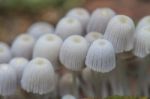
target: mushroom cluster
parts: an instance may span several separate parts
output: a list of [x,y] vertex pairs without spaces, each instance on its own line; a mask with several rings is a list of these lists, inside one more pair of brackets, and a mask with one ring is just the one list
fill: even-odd
[[[127,64],[130,64],[132,59],[127,55],[134,56],[134,60],[142,60],[142,63],[145,58],[149,59],[150,51],[150,16],[147,16],[141,19],[136,27],[133,20],[129,16],[123,15],[118,15],[115,11],[110,8],[98,8],[92,12],[92,14],[83,8],[74,8],[69,11],[56,25],[56,29],[53,25],[46,22],[40,22],[34,23],[30,26],[26,32],[16,37],[10,46],[4,42],[0,42],[0,94],[3,98],[8,97],[12,97],[12,99],[16,99],[19,89],[19,94],[26,99],[47,99],[78,99],[82,97],[93,97],[97,96],[102,98],[106,97],[110,95],[135,95],[136,92],[132,91],[132,87],[130,90],[128,83],[130,82],[126,73],[130,70],[126,67],[128,66],[122,67]],[[149,73],[148,72],[145,79],[143,78],[147,87],[150,85],[148,78]],[[138,90],[146,90],[143,88],[143,82]],[[138,79],[142,79],[143,75],[142,78],[139,71]],[[145,69],[141,69],[142,72],[146,72]],[[147,61],[144,61],[148,66]],[[146,93],[148,90],[143,92]],[[141,95],[142,93],[137,94]]]

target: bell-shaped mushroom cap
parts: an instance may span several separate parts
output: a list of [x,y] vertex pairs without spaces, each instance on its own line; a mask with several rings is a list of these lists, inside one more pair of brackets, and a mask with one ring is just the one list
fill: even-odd
[[99,39],[95,41],[94,41],[92,45],[90,47],[87,54],[86,58],[86,62],[85,62],[88,68],[92,69],[94,71],[100,72],[102,73],[109,72],[115,68],[116,64],[115,53],[114,49],[112,45],[109,41],[103,39]]
[[127,51],[129,51],[133,49],[133,44],[134,38],[135,26],[133,21],[130,17],[123,15],[118,15],[114,17],[110,20],[110,21],[105,32],[104,37],[105,38],[112,43],[112,44],[114,48],[116,53],[121,53]]
[[28,63],[28,60],[22,57],[15,57],[17,58],[13,58],[9,63],[9,64],[16,72],[17,76],[17,80],[19,84],[20,84],[20,83],[22,76],[24,70]]
[[11,50],[13,58],[14,57],[23,57],[27,59],[30,59],[32,56],[33,49],[35,41],[33,38],[34,37],[29,36],[31,35],[26,34],[22,34],[20,35],[16,38],[12,44]]
[[150,15],[148,16],[143,17],[140,21],[139,21],[137,25],[136,30],[138,30],[143,27],[148,26],[150,25]]
[[102,36],[104,35],[98,32],[91,32],[89,33],[85,36],[85,39],[91,44],[94,42],[95,40],[105,38]]
[[69,94],[66,95],[65,95],[60,99],[75,99],[77,98]]
[[108,8],[97,8],[92,14],[87,27],[87,32],[93,32],[91,31],[99,32],[104,34],[105,32],[105,28],[106,30],[107,25],[111,18],[115,16],[115,13],[112,9]]
[[58,65],[60,65],[58,59],[59,61],[59,54],[61,46],[63,42],[61,38],[58,36],[54,34],[47,34],[43,36],[37,40],[36,44],[35,44],[33,52],[33,56],[34,58],[36,57],[40,57],[47,58],[50,62],[51,60],[51,62],[55,69],[56,68],[57,68]]
[[58,23],[56,27],[55,33],[58,35],[64,40],[68,37],[72,35],[81,35],[82,33],[82,29],[83,31],[81,24],[77,19],[69,17],[64,17],[66,18],[62,18]]
[[135,55],[142,58],[148,55],[149,53],[150,55],[150,26],[146,26],[142,28],[137,31],[136,31],[134,43],[134,47],[133,51],[134,55]]
[[35,58],[29,62],[23,73],[22,80],[21,79],[21,84],[22,88],[28,92],[31,92],[35,94],[39,94],[41,95],[46,94],[53,91],[54,90],[56,81],[55,76],[54,70],[52,65],[47,59],[43,58]]
[[67,17],[71,17],[75,18],[79,20],[83,28],[84,29],[85,29],[87,25],[90,18],[90,14],[89,13],[86,9],[82,8],[75,8],[71,9],[67,14]]
[[53,33],[54,31],[54,26],[46,22],[37,22],[33,24],[28,28],[28,30],[27,31],[29,35],[30,35],[36,39],[37,39],[41,36],[48,33]]
[[17,85],[17,79],[15,70],[11,68],[8,64],[1,64],[0,67],[0,95],[5,96],[7,96],[15,94]]
[[64,42],[62,45],[60,52],[60,61],[67,69],[75,71],[80,71],[85,65],[85,59],[87,52],[89,44],[88,43],[82,36],[77,35],[73,35],[73,36],[68,37]]
[[1,65],[3,63],[8,63],[10,60],[12,56],[10,50],[9,46],[6,44],[2,42],[0,42],[0,61]]

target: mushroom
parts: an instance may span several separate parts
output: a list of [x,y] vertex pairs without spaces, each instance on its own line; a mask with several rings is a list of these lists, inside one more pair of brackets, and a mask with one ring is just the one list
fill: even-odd
[[12,56],[15,57],[23,57],[27,59],[31,59],[34,45],[35,41],[34,38],[27,34],[22,34],[20,35],[16,38],[12,44],[11,48]]
[[12,57],[9,46],[6,44],[2,42],[0,42],[0,61],[1,65],[3,63],[8,63],[11,59]]
[[10,96],[15,94],[17,86],[17,78],[15,70],[7,64],[1,64],[0,67],[0,95],[4,96],[5,97]]
[[81,24],[77,19],[69,17],[64,17],[66,18],[62,18],[58,23],[56,27],[55,33],[58,35],[64,40],[68,37],[72,35],[82,35],[82,29],[83,31]]
[[23,73],[23,75],[21,81],[21,85],[22,87],[25,91],[33,93],[33,94],[37,94],[42,95],[47,94],[51,92],[55,89],[55,75],[54,70],[52,65],[47,59],[38,57],[39,58],[35,58],[30,61],[26,67]]
[[51,61],[51,62],[55,69],[57,69],[59,66],[60,65],[59,60],[59,53],[61,46],[63,42],[61,38],[58,36],[54,34],[45,34],[45,35],[39,38],[36,43],[34,47],[33,54],[33,58],[37,57],[41,57],[46,58],[50,61]]
[[96,31],[94,32],[99,32],[103,34],[105,33],[105,28],[106,30],[107,25],[111,18],[115,16],[115,13],[112,9],[108,8],[97,8],[92,14],[87,27],[87,34],[89,32]]
[[89,33],[85,36],[85,38],[91,45],[95,40],[99,39],[103,39],[104,37],[102,36],[104,35],[98,32],[91,32]]
[[34,23],[28,28],[27,33],[36,39],[36,40],[40,37],[45,34],[53,33],[54,31],[54,26],[46,22],[38,22]]
[[90,18],[90,14],[89,13],[86,9],[82,8],[75,8],[71,9],[67,14],[66,17],[71,17],[75,18],[79,20],[83,28],[83,32],[84,32],[87,26],[88,22]]

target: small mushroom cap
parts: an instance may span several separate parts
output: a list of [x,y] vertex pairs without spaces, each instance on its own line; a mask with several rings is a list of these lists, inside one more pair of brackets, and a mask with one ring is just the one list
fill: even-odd
[[54,34],[47,34],[38,39],[34,47],[33,54],[34,59],[36,57],[40,57],[47,58],[50,62],[51,60],[51,62],[55,69],[59,64],[60,66],[59,61],[59,54],[61,46],[63,42],[61,38],[58,36]]
[[54,26],[46,22],[37,22],[33,24],[32,24],[27,31],[29,35],[30,35],[36,39],[37,39],[43,35],[46,34],[55,32],[54,31]]
[[146,16],[141,19],[138,23],[136,29],[137,30],[141,29],[143,27],[150,25],[150,15],[148,16]]
[[9,63],[9,64],[16,72],[17,76],[17,80],[19,84],[20,84],[20,83],[22,76],[24,70],[28,63],[28,60],[22,57],[15,57],[17,58],[13,58]]
[[106,30],[107,25],[111,18],[115,16],[116,13],[111,9],[109,8],[97,8],[92,14],[87,27],[87,33],[92,32],[92,31],[99,32],[104,34],[105,32],[105,28]]
[[68,37],[64,42],[62,45],[60,52],[60,56],[59,54],[60,61],[67,69],[75,71],[80,71],[85,65],[85,63],[84,63],[87,52],[89,45],[87,41],[81,36],[77,35],[73,35],[73,36]]
[[94,42],[95,40],[105,38],[102,36],[104,35],[98,32],[91,32],[89,33],[85,36],[85,39],[91,44]]
[[9,46],[6,44],[2,42],[0,42],[0,61],[1,65],[3,63],[8,63],[12,57]]
[[109,72],[115,68],[116,64],[115,54],[114,49],[112,45],[109,41],[103,39],[99,39],[95,41],[94,41],[92,45],[90,47],[87,54],[85,64],[86,62],[86,66],[94,71],[100,72],[102,73]]
[[134,43],[134,47],[133,51],[134,55],[135,55],[142,58],[148,56],[146,55],[150,54],[150,26],[146,26],[142,28],[137,31],[136,31]]
[[66,95],[65,95],[61,98],[64,99],[77,99],[73,96],[68,94]]
[[111,42],[114,48],[116,53],[120,53],[128,51],[131,51],[133,48],[134,34],[135,30],[135,26],[133,21],[130,17],[123,15],[116,15],[116,16],[112,18],[108,24],[106,31],[105,30],[104,38]]
[[58,35],[64,40],[68,37],[72,35],[81,35],[82,33],[82,29],[83,31],[81,24],[77,19],[70,17],[64,17],[66,18],[62,18],[58,23],[56,27],[55,33]]
[[11,50],[13,58],[14,57],[23,57],[27,59],[30,59],[32,56],[33,49],[35,41],[34,38],[27,34],[22,34],[20,35],[16,38],[12,44]]
[[55,87],[55,82],[56,84],[55,79],[56,81],[55,76],[54,70],[52,65],[47,59],[38,57],[39,58],[35,58],[30,61],[24,71],[23,74],[22,78],[21,83],[22,88],[28,92],[31,92],[35,94],[39,94],[41,95],[46,94],[53,91]]
[[8,64],[1,64],[0,67],[0,95],[5,96],[7,96],[15,94],[17,85],[17,79],[15,70],[11,68]]
[[67,17],[71,17],[75,18],[79,20],[83,28],[85,29],[87,25],[90,18],[90,14],[89,13],[86,9],[82,8],[75,8],[71,9],[67,14]]

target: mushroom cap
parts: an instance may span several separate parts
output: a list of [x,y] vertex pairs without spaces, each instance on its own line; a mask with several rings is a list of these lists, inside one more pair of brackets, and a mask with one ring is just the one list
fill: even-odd
[[50,62],[51,60],[51,62],[55,69],[59,64],[60,66],[59,61],[59,54],[61,46],[63,42],[61,38],[58,36],[54,34],[47,34],[43,36],[38,39],[34,47],[33,54],[34,59],[36,57],[40,57],[47,58]]
[[91,44],[94,42],[95,40],[105,38],[102,36],[104,35],[98,32],[91,32],[89,33],[85,36],[85,39]]
[[67,69],[75,71],[80,71],[85,65],[85,63],[84,63],[88,48],[89,45],[87,41],[81,36],[77,35],[73,35],[73,36],[68,37],[64,42],[62,45],[60,52],[60,56],[59,54],[60,61]]
[[16,38],[12,44],[11,50],[13,58],[14,57],[23,57],[27,59],[30,59],[32,56],[33,49],[35,41],[34,38],[27,34],[22,34],[20,35]]
[[150,55],[150,26],[146,26],[142,28],[137,31],[136,32],[135,36],[134,45],[133,53],[134,55],[142,58],[148,55],[149,53]]
[[12,57],[9,46],[6,44],[2,42],[0,42],[0,61],[1,65],[3,63],[8,63]]
[[150,15],[148,16],[146,16],[141,19],[138,23],[136,29],[137,30],[141,29],[143,27],[150,25]]
[[5,96],[7,96],[15,94],[17,85],[17,79],[15,70],[12,68],[7,64],[0,64],[0,95]]
[[81,35],[82,33],[82,29],[83,31],[81,24],[77,19],[70,17],[64,17],[66,18],[62,18],[58,23],[56,27],[55,33],[58,35],[64,40],[68,37],[72,35]]
[[103,39],[99,39],[95,41],[94,41],[92,45],[90,47],[87,54],[85,63],[87,67],[93,70],[94,71],[100,72],[102,73],[109,72],[115,68],[116,64],[115,53],[114,49],[112,45],[109,41]]
[[105,32],[105,28],[106,30],[107,25],[111,18],[115,16],[116,14],[112,9],[108,8],[97,8],[92,14],[87,27],[87,34],[89,32],[96,31],[94,32],[99,32],[104,34]]
[[38,22],[34,23],[29,27],[27,31],[29,35],[30,35],[36,39],[37,39],[41,36],[45,34],[52,33],[54,32],[54,26],[46,22]]
[[53,91],[55,87],[55,82],[56,84],[55,79],[56,81],[55,76],[54,70],[52,65],[47,59],[38,57],[39,58],[35,58],[30,61],[24,71],[23,74],[22,78],[21,83],[22,88],[28,92],[31,92],[35,94],[39,94],[41,95],[46,94]]
[[105,30],[104,38],[111,42],[114,48],[116,53],[120,53],[128,51],[131,51],[133,48],[134,34],[135,30],[135,26],[133,21],[130,17],[123,15],[116,15],[116,16],[112,18],[108,24],[106,31]]
[[26,59],[22,57],[16,57],[12,59],[9,63],[9,64],[16,72],[17,76],[17,80],[19,84],[20,84],[20,83],[22,76],[23,72],[29,61]]
[[64,99],[77,99],[75,97],[69,94],[65,95],[61,98]]
[[82,8],[74,8],[72,9],[68,12],[66,16],[68,17],[72,17],[78,19],[80,22],[83,28],[84,29],[85,29],[87,25],[90,18],[90,14],[89,13],[86,9]]

